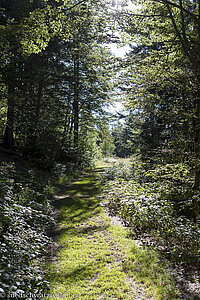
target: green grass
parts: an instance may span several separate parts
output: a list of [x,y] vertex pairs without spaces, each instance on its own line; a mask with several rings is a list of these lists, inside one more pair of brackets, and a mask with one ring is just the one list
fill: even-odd
[[98,173],[90,172],[60,192],[62,199],[58,200],[57,206],[60,210],[60,219],[58,231],[58,237],[59,250],[56,254],[56,259],[49,265],[50,273],[50,280],[51,284],[48,299],[85,299],[89,300],[106,299],[121,299],[128,300],[137,299],[137,291],[141,290],[140,297],[143,293],[146,300],[146,295],[155,295],[155,299],[177,299],[173,283],[170,278],[163,269],[163,265],[159,261],[157,255],[152,251],[141,248],[128,238],[126,229],[119,226],[111,226],[109,218],[107,218],[101,205],[98,197],[101,193],[101,184],[98,178]]
[[103,158],[95,161],[94,163],[96,168],[105,168],[110,167],[114,165],[117,165],[121,163],[128,165],[130,164],[131,158],[127,158],[111,157],[105,157],[107,158]]
[[102,169],[110,166],[109,165],[109,164],[107,159],[97,159],[99,160],[95,160],[94,163],[95,167],[98,168]]

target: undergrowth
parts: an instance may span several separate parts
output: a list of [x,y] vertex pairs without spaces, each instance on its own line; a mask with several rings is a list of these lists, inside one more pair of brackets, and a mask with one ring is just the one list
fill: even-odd
[[200,255],[200,231],[199,224],[193,223],[193,199],[196,197],[199,202],[199,193],[192,190],[192,177],[190,167],[184,164],[158,165],[155,167],[148,168],[140,162],[133,161],[128,167],[123,165],[113,166],[107,170],[103,177],[103,183],[107,182],[105,193],[107,197],[108,205],[111,213],[120,216],[126,226],[130,227],[135,236],[140,236],[148,235],[161,250],[175,258],[181,259],[186,261],[190,260],[199,261]]
[[31,295],[37,295],[43,293],[48,288],[48,284],[43,266],[44,259],[47,251],[47,245],[51,242],[46,233],[54,223],[51,204],[52,192],[50,185],[44,179],[45,175],[33,169],[25,169],[17,170],[14,163],[3,163],[0,169],[0,192],[1,196],[0,205],[0,260],[1,264],[0,277],[0,297],[7,299],[11,298],[16,299],[22,298],[31,299]]
[[69,181],[79,174],[83,167],[88,166],[88,164],[69,163],[63,164],[52,162],[51,164],[52,168],[41,169],[42,164],[38,170],[38,164],[32,162],[18,161],[15,162],[2,162],[0,168],[0,265],[0,298],[7,299],[17,299],[21,298],[30,299],[34,298],[38,299],[43,297],[49,287],[49,283],[46,272],[46,261],[49,255],[52,245],[52,241],[49,234],[55,226],[54,213],[52,202],[55,189]]

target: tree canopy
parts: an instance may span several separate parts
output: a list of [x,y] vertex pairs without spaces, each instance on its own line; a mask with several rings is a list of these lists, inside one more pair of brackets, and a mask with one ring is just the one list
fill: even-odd
[[79,146],[79,135],[83,126],[85,134],[96,116],[101,113],[109,98],[109,91],[112,85],[110,80],[112,73],[110,65],[112,61],[112,54],[105,46],[107,39],[106,33],[109,29],[108,3],[99,1],[29,1],[24,0],[19,2],[7,1],[2,1],[1,8],[1,30],[2,34],[1,61],[1,95],[2,99],[1,106],[1,114],[2,118],[1,133],[4,147],[11,149],[17,149],[27,155],[33,155],[37,157],[45,157],[57,159],[64,156],[75,159]]
[[[105,204],[111,213],[119,216],[126,226],[131,228],[133,235],[152,242],[167,255],[199,264],[200,232],[199,228],[200,194],[200,0],[194,0],[53,0],[0,0],[0,162],[0,195],[0,246],[3,280],[0,284],[0,296],[18,290],[23,293],[30,292],[43,292],[49,287],[39,263],[50,241],[45,232],[54,224],[53,211],[53,190],[61,186],[61,191],[78,172],[92,167],[98,158],[99,166],[106,168],[98,179],[99,185],[106,186]],[[81,193],[72,191],[73,196],[66,196],[68,208],[64,217],[69,219],[72,211],[78,221],[81,214],[87,215],[89,210],[102,211],[98,199],[93,196],[93,187],[88,184],[90,175],[79,183]],[[119,48],[126,46],[130,51],[120,57],[113,55],[113,44]],[[116,100],[124,105],[123,111],[113,112],[111,106]],[[169,299],[175,299],[174,294],[169,290]],[[64,205],[65,197],[58,195]],[[109,168],[104,164],[114,164]]]

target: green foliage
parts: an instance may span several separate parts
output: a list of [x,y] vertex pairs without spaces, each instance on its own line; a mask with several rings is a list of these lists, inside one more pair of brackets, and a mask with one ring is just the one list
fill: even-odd
[[64,13],[68,6],[66,5],[54,7],[57,5],[55,3],[51,6],[47,4],[45,8],[36,9],[32,12],[29,13],[29,17],[25,18],[20,25],[21,36],[19,53],[20,51],[23,56],[28,56],[34,53],[36,54],[46,49],[48,45],[52,38],[56,36],[61,36],[67,41],[72,37],[73,31],[72,26]]
[[[139,176],[136,164],[132,173],[132,179],[128,181],[123,180],[116,176],[107,176],[107,179],[112,181],[108,182],[106,190],[108,205],[112,213],[120,216],[126,225],[132,228],[134,234],[142,236],[144,233],[154,237],[162,249],[165,249],[174,255],[180,255],[185,254],[192,256],[199,257],[200,237],[200,230],[198,225],[194,224],[192,217],[193,215],[193,198],[197,197],[199,202],[199,194],[188,188],[192,184],[191,175],[191,169],[186,165],[182,164],[172,165],[158,166],[154,169],[148,170],[143,169]],[[113,168],[107,170],[107,172],[112,174]]]
[[16,170],[14,164],[5,164],[1,166],[0,172],[1,176],[0,187],[1,198],[0,205],[0,238],[1,244],[0,248],[1,258],[1,278],[0,287],[1,293],[7,297],[9,293],[14,295],[14,293],[28,295],[28,293],[41,293],[45,291],[48,286],[48,282],[46,281],[44,269],[41,268],[50,240],[45,233],[54,223],[50,201],[51,194],[49,188],[43,180],[39,181],[40,179],[37,174],[30,170],[28,174]]
[[[101,149],[98,145],[97,143],[98,139],[98,133],[96,129],[94,128],[94,124],[89,124],[91,125],[87,127],[81,127],[81,130],[79,142],[79,160],[82,165],[83,168],[86,167],[93,165],[93,163],[94,159],[98,159],[102,157],[102,153]],[[81,162],[82,160],[82,164]]]
[[[119,85],[123,87],[127,91],[126,96],[126,104],[129,109],[131,108],[137,114],[140,121],[140,126],[134,125],[134,128],[137,133],[136,140],[137,148],[145,159],[156,157],[166,162],[194,161],[194,157],[199,157],[198,127],[199,121],[199,109],[197,108],[199,104],[199,70],[200,70],[198,49],[199,39],[197,19],[195,14],[200,4],[191,5],[188,9],[188,1],[180,1],[180,4],[163,1],[142,1],[137,1],[134,11],[121,19],[122,28],[129,34],[129,39],[132,43],[131,50],[124,63],[124,71],[119,79]],[[194,140],[197,145],[193,146]],[[123,85],[125,81],[125,88]]]
[[[85,2],[67,1],[35,1],[21,0],[19,4],[16,0],[7,4],[4,0],[0,7],[4,13],[0,14],[0,28],[3,40],[0,50],[1,56],[0,60],[1,72],[4,76],[0,76],[0,93],[2,100],[0,110],[1,119],[0,126],[0,131],[4,147],[17,149],[24,157],[38,161],[40,166],[45,167],[53,165],[52,161],[56,161],[68,163],[69,161],[86,166],[95,155],[101,155],[101,149],[97,148],[94,141],[89,142],[88,133],[94,131],[94,120],[100,114],[104,114],[103,108],[109,97],[108,91],[113,87],[110,80],[112,74],[110,64],[113,59],[110,52],[105,46],[105,28],[108,24],[104,14],[107,10],[104,1],[89,1]],[[110,146],[111,138],[104,147],[106,152]],[[83,141],[86,133],[87,142]],[[17,93],[12,92],[17,88]]]
[[122,115],[124,123],[120,122],[113,126],[112,131],[112,135],[114,138],[115,150],[115,154],[119,157],[124,157],[122,158],[128,157],[134,154],[138,151],[139,145],[139,136],[141,132],[140,124],[141,122],[136,113],[129,109],[126,109],[124,116],[122,111]]
[[101,150],[103,156],[106,157],[112,156],[113,153],[115,149],[114,140],[114,138],[112,136],[107,123],[104,120],[101,124],[100,122],[99,131],[99,135],[100,141],[99,146]]
[[120,162],[115,164],[111,167],[107,168],[106,169],[103,174],[102,177],[102,181],[105,182],[108,180],[122,179],[126,180],[130,179],[132,175],[131,172],[131,168],[126,163]]

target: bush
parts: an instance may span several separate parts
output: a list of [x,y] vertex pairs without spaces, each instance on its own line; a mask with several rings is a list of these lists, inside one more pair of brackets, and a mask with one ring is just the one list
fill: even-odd
[[14,293],[22,295],[30,293],[34,294],[43,292],[48,287],[48,282],[44,279],[45,275],[41,267],[42,262],[44,258],[45,250],[50,241],[45,232],[54,222],[52,215],[52,210],[49,199],[50,194],[49,189],[46,185],[35,178],[33,172],[27,173],[23,175],[21,172],[17,172],[14,164],[5,164],[0,169],[1,180],[0,181],[0,191],[1,195],[0,206],[0,225],[1,230],[0,235],[0,251],[1,255],[0,259],[1,263],[0,278],[0,294],[5,296]]
[[191,171],[188,166],[181,164],[177,165],[156,166],[157,168],[149,170],[143,170],[141,176],[134,176],[138,171],[132,172],[134,180],[129,178],[129,181],[122,179],[123,176],[117,176],[113,169],[108,169],[107,179],[112,180],[107,183],[106,192],[110,213],[119,215],[122,219],[126,226],[130,227],[137,236],[145,234],[156,237],[158,243],[162,243],[163,247],[174,253],[184,253],[198,257],[200,254],[200,229],[198,225],[193,223],[192,214],[192,201],[193,197],[199,198],[199,194],[192,191]]
[[121,178],[122,179],[129,180],[131,177],[131,171],[130,167],[126,164],[122,162],[121,163],[114,165],[111,167],[107,168],[105,172],[103,173],[102,177],[102,181],[105,182],[108,180],[113,180]]

